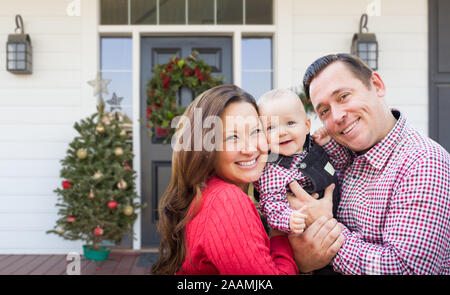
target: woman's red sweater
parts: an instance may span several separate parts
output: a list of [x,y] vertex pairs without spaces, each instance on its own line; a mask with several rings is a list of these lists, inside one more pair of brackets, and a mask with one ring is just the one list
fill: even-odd
[[176,274],[212,274],[255,275],[298,274],[298,269],[293,258],[293,254],[287,236],[275,236],[269,240],[255,206],[249,197],[240,189],[236,186],[228,183],[213,175],[207,182],[206,187],[202,193],[201,207],[197,215],[187,223],[185,233],[187,250],[185,260],[181,270]]

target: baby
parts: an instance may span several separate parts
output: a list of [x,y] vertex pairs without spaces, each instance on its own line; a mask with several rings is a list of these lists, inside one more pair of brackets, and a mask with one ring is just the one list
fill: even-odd
[[[264,94],[258,101],[258,107],[263,126],[266,131],[270,151],[269,160],[259,180],[254,183],[255,191],[255,197],[259,202],[259,211],[266,217],[268,225],[273,228],[284,232],[297,234],[303,232],[306,226],[306,215],[290,208],[287,199],[287,194],[289,190],[289,183],[296,181],[301,185],[304,190],[311,194],[317,192],[321,198],[325,189],[332,183],[336,184],[333,194],[333,210],[335,214],[339,197],[339,190],[337,176],[333,167],[329,161],[328,156],[322,148],[312,140],[309,134],[311,122],[307,116],[303,105],[296,93],[287,89],[275,89]],[[322,139],[319,144],[324,145],[328,140]]]

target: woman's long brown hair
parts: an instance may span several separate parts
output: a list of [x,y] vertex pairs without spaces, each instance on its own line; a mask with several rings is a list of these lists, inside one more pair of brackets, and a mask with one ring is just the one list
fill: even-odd
[[[201,193],[207,180],[214,172],[215,149],[208,151],[202,147],[200,151],[195,151],[194,139],[200,129],[202,138],[216,127],[204,128],[203,123],[210,116],[220,117],[227,105],[233,102],[247,102],[253,105],[257,111],[257,106],[254,98],[235,85],[226,84],[215,87],[204,92],[197,97],[184,112],[183,117],[191,124],[178,124],[175,136],[175,141],[182,144],[182,135],[190,136],[189,148],[175,149],[172,156],[172,172],[170,184],[160,199],[158,207],[159,217],[157,227],[161,237],[158,261],[151,267],[152,274],[174,274],[180,270],[186,256],[185,233],[185,226],[198,212],[201,201]],[[201,123],[198,118],[194,119],[196,113],[198,117],[199,109],[201,113]],[[189,208],[193,202],[192,214],[188,214]]]

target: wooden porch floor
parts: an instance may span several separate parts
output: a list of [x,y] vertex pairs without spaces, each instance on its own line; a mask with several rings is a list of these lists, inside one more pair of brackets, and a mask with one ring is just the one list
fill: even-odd
[[[66,255],[0,255],[0,275],[66,275],[67,262],[66,261]],[[150,267],[137,267],[139,259],[140,252],[115,252],[112,250],[106,261],[98,262],[88,260],[81,256],[81,275],[145,275],[150,274]]]

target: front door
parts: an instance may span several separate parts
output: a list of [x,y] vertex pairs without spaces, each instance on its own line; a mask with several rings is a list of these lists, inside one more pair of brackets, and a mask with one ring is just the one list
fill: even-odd
[[450,1],[444,0],[429,0],[429,96],[429,133],[430,137],[439,143],[450,153],[450,83]]
[[[205,60],[212,68],[212,75],[225,76],[225,83],[232,83],[232,39],[228,37],[144,37],[141,41],[141,107],[140,117],[144,119],[141,125],[141,133],[142,201],[148,204],[142,212],[142,248],[159,246],[160,239],[156,226],[158,218],[157,209],[159,200],[169,183],[171,176],[171,164],[172,150],[170,144],[163,144],[149,137],[146,125],[146,85],[153,75],[152,69],[155,65],[167,63],[174,55],[181,59],[190,55],[194,49],[199,52],[198,58]],[[185,107],[193,100],[189,91],[180,91],[179,103]]]

